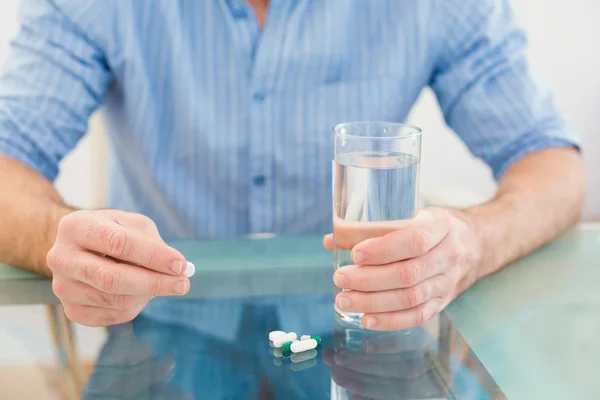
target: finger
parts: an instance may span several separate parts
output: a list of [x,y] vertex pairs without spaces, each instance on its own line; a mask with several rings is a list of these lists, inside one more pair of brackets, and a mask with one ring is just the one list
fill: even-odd
[[387,234],[396,230],[401,229],[411,224],[411,220],[380,221],[370,222],[356,222],[340,220],[339,218],[334,218],[334,240],[336,249],[350,250],[355,246],[363,241],[371,238],[382,237]]
[[370,313],[380,313],[411,309],[424,303],[433,298],[441,297],[445,297],[451,294],[454,286],[453,281],[447,275],[437,275],[409,288],[372,292],[346,291],[338,294],[335,300],[337,307],[342,311],[347,312]]
[[439,298],[434,298],[422,304],[407,310],[396,311],[380,313],[366,314],[362,317],[362,322],[366,329],[387,331],[394,330],[400,330],[420,326],[427,322],[443,308],[443,299]]
[[103,292],[95,288],[84,283],[65,279],[60,277],[54,277],[52,284],[52,288],[54,292],[59,299],[67,301],[74,304],[94,306],[118,310],[125,310],[145,305],[151,297],[147,296],[134,296]]
[[94,327],[105,327],[128,322],[135,318],[141,311],[143,307],[139,307],[138,309],[120,310],[115,310],[98,307],[63,303],[65,314],[71,321],[87,326]]
[[323,246],[324,246],[326,250],[331,251],[329,252],[333,251],[334,245],[333,234],[328,234],[324,236],[323,241]]
[[387,290],[412,287],[428,278],[442,273],[452,266],[448,261],[447,248],[451,246],[444,244],[448,241],[444,241],[431,251],[420,257],[410,259],[396,262],[384,265],[374,265],[364,266],[350,265],[337,269],[334,274],[334,282],[336,286],[342,289],[348,289],[366,292]]
[[419,212],[406,227],[390,232],[381,237],[368,239],[355,246],[352,251],[352,258],[356,264],[365,265],[381,265],[417,257],[426,253],[442,241],[449,231],[451,218],[445,210],[431,209]]
[[136,266],[120,263],[83,251],[79,251],[72,255],[67,267],[60,271],[69,278],[82,282],[103,292],[118,294],[141,296],[177,296],[186,294],[190,287],[189,279],[183,275],[175,276],[167,275]]
[[178,275],[183,272],[186,264],[185,258],[181,253],[150,234],[145,234],[138,230],[125,227],[116,223],[98,222],[89,214],[80,214],[74,222],[66,221],[71,224],[74,231],[73,237],[76,244],[86,249],[103,254],[123,261],[142,266],[155,271],[167,274]]

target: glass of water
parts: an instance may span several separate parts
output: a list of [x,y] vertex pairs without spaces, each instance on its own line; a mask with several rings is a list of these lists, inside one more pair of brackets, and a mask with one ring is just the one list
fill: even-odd
[[[407,220],[413,217],[417,207],[419,183],[419,168],[421,153],[421,129],[407,124],[384,122],[353,122],[337,125],[334,129],[333,200],[334,265],[336,270],[352,263],[351,252],[354,246],[367,239],[381,236],[403,226]],[[361,325],[362,313],[348,313],[342,312],[336,308],[336,314],[345,321],[354,324]],[[335,296],[342,290],[335,288]]]

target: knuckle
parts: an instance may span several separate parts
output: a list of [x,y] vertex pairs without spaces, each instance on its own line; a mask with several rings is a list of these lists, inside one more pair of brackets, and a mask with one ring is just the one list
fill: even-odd
[[97,275],[96,280],[96,284],[99,289],[105,292],[109,292],[109,293],[118,291],[118,283],[120,279],[119,272],[115,270],[104,267],[99,269]]
[[138,215],[140,215],[140,219],[142,223],[145,228],[157,229],[157,226],[153,219],[141,214]]
[[418,307],[415,311],[415,315],[414,322],[415,326],[420,326],[424,324],[427,320],[424,307]]
[[77,211],[66,215],[62,217],[59,221],[57,229],[57,236],[65,236],[71,234],[76,227],[79,223],[81,215],[81,211]]
[[79,311],[79,307],[80,306],[63,304],[63,310],[65,314],[66,317],[73,322],[79,323],[83,323],[83,321],[81,318],[81,314]]
[[127,237],[124,233],[112,230],[109,231],[106,237],[106,242],[110,253],[115,255],[116,257],[121,258],[125,257],[127,254]]
[[408,289],[405,289],[405,302],[408,308],[411,308],[418,305],[422,303],[424,295],[422,290],[419,286],[415,286]]
[[66,261],[66,259],[62,256],[60,252],[57,248],[56,246],[53,246],[47,254],[46,257],[46,262],[49,268],[53,271],[54,271],[65,265]]
[[404,266],[398,269],[398,275],[397,279],[401,285],[408,287],[414,286],[418,281],[420,273],[420,267],[418,263],[414,262],[407,262]]
[[67,283],[59,279],[55,278],[52,281],[52,289],[55,295],[59,298],[64,298],[68,292],[68,287]]
[[429,246],[430,242],[429,234],[424,231],[420,230],[413,233],[410,243],[412,250],[420,255],[425,253],[429,250]]
[[454,244],[450,247],[449,251],[448,260],[451,265],[455,265],[459,264],[462,260],[463,259],[464,251],[460,245],[458,244]]

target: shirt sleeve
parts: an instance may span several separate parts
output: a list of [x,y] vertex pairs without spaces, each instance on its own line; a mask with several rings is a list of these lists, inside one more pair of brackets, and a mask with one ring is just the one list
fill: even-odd
[[558,110],[550,92],[535,81],[525,54],[527,39],[525,33],[517,23],[508,0],[434,0],[434,12],[443,32],[439,44],[431,86],[436,94],[447,123],[465,142],[472,154],[486,162],[492,169],[495,179],[499,179],[510,165],[527,154],[544,149],[556,147],[579,147],[579,141]]
[[0,153],[25,163],[51,180],[57,176],[59,161],[72,149],[87,130],[89,116],[100,104],[111,79],[111,75],[101,48],[62,11],[54,0],[29,0],[23,1],[20,12],[20,29],[10,46],[9,54],[0,74]]

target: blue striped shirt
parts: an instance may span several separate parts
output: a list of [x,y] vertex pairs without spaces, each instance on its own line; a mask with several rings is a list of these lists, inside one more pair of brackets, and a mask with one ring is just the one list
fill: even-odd
[[514,162],[528,153],[547,148],[573,146],[576,142],[548,92],[535,83],[525,56],[526,38],[506,0],[270,0],[265,28],[261,31],[251,8],[242,0],[24,0],[20,28],[0,77],[0,153],[19,159],[50,179],[56,178],[59,162],[86,132],[88,116],[102,104],[112,146],[109,206],[152,216],[165,238],[220,238],[259,232],[298,233],[325,233],[331,231],[331,192],[332,126],[340,122],[360,120],[403,121],[423,88],[433,88],[447,121],[475,155],[487,162],[497,179]]

